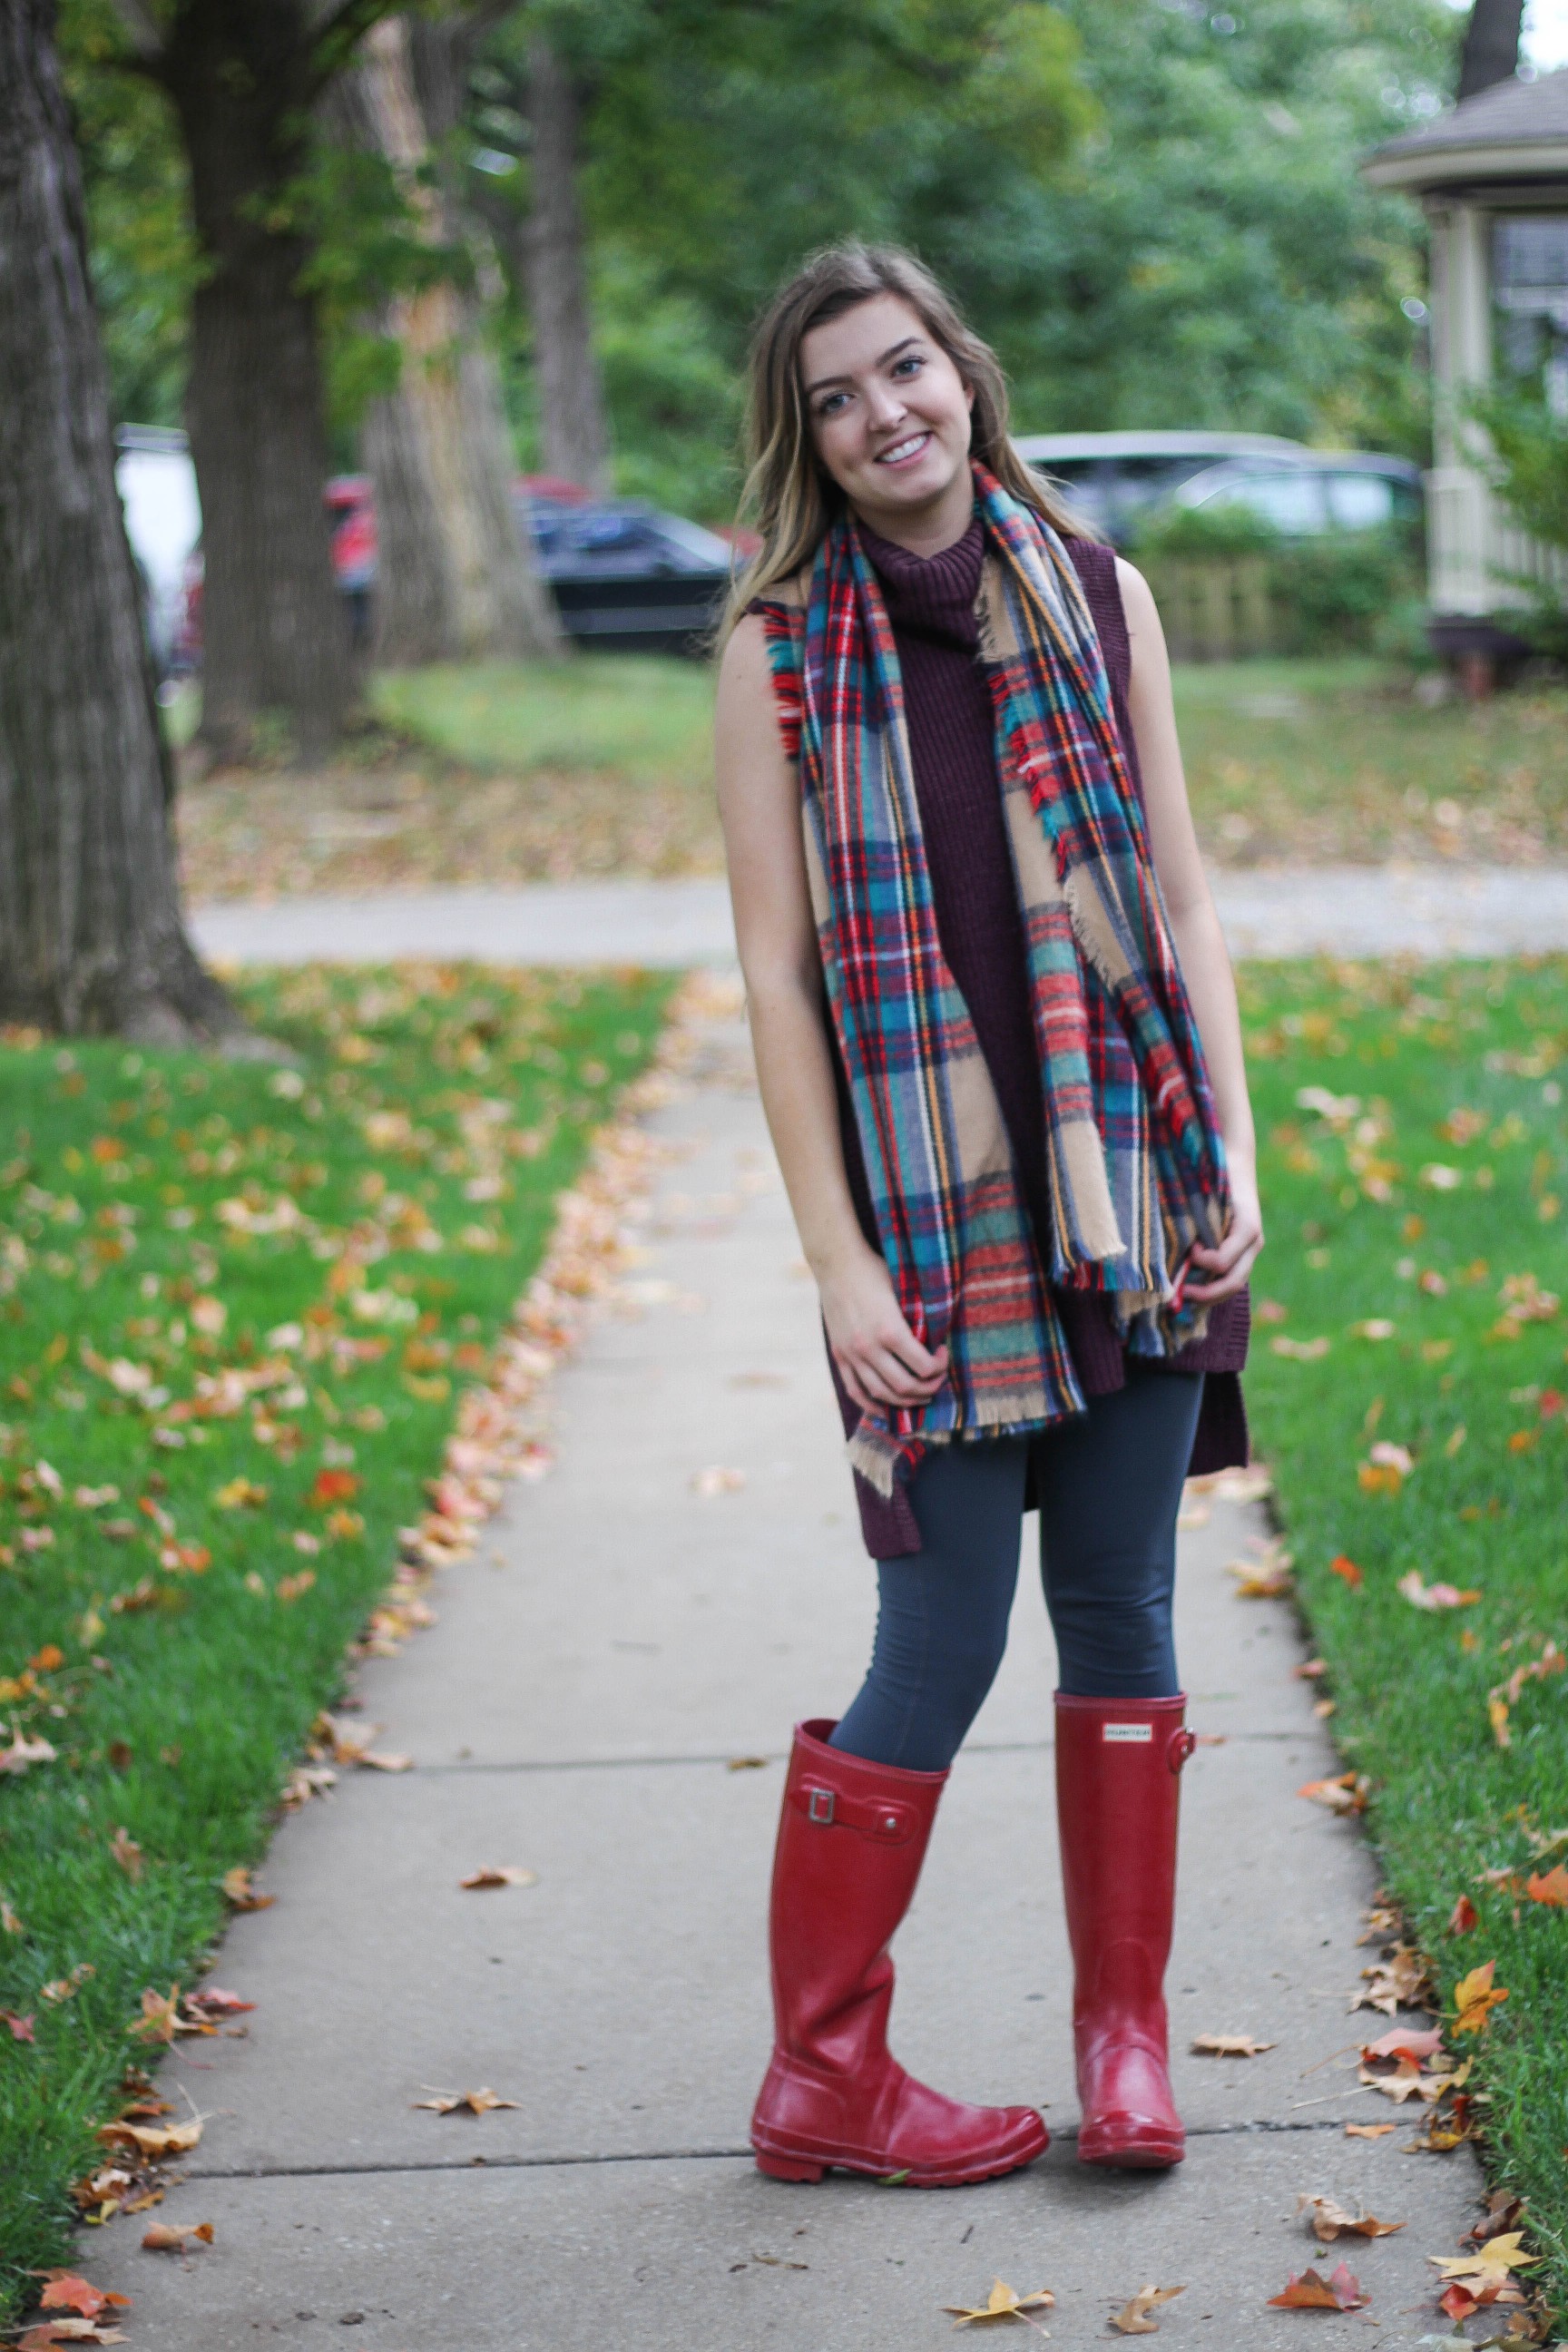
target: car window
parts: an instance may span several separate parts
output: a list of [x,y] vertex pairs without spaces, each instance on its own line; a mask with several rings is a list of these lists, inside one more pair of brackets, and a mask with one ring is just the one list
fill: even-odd
[[1324,478],[1330,514],[1334,525],[1346,530],[1373,529],[1388,524],[1394,512],[1394,486],[1389,477],[1366,472],[1331,474]]
[[1281,532],[1293,535],[1322,531],[1324,525],[1321,484],[1316,473],[1237,474],[1196,502],[1211,511],[1223,506],[1242,506]]

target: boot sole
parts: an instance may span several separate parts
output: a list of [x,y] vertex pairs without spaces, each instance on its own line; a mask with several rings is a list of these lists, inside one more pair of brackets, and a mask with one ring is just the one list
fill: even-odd
[[826,2172],[836,2170],[912,2188],[959,2187],[1002,2176],[1034,2163],[1049,2144],[1043,2131],[1039,2145],[1026,2151],[1002,2156],[971,2166],[948,2169],[907,2168],[864,2161],[846,2155],[822,2156],[753,2148],[757,2169],[768,2177],[790,2182],[814,2184],[821,2181]]
[[1077,2153],[1079,2163],[1100,2168],[1136,2169],[1169,2169],[1184,2159],[1184,2140],[1153,2134],[1129,2133],[1125,2137],[1109,2133],[1092,2136],[1087,2142],[1080,2135]]

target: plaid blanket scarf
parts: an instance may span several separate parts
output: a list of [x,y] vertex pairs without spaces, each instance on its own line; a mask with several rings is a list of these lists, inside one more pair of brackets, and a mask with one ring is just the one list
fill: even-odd
[[1204,1318],[1173,1297],[1191,1246],[1219,1240],[1229,1214],[1223,1155],[1202,1053],[1114,720],[1100,645],[1071,562],[1055,530],[976,465],[976,497],[986,539],[977,618],[994,716],[997,772],[1025,929],[1045,1105],[1052,1225],[1033,1232],[992,1080],[939,940],[911,768],[895,643],[875,575],[850,516],[835,522],[816,560],[805,609],[764,608],[770,660],[788,746],[798,749],[808,870],[832,1020],[853,1103],[882,1249],[909,1328],[929,1348],[949,1348],[950,1376],[925,1407],[865,1413],[849,1446],[852,1463],[885,1495],[936,1442],[1034,1431],[1085,1408],[1051,1288],[1107,1293],[1131,1350],[1158,1357],[1200,1335]]

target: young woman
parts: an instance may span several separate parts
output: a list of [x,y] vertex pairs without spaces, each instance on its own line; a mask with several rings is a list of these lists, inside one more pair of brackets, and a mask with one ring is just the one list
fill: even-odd
[[721,661],[717,726],[720,798],[762,1095],[822,1311],[880,1605],[870,1671],[843,1717],[797,1727],[776,1850],[770,1927],[777,2042],[752,2125],[760,2168],[801,2181],[836,2167],[935,2187],[1026,2165],[1047,2145],[1036,2110],[966,2105],[909,2078],[887,2051],[891,1937],[910,1904],[948,1769],[1001,1663],[1026,1509],[1039,1509],[1044,1586],[1058,1653],[1057,1782],[1085,2162],[1166,2167],[1184,2152],[1168,2079],[1163,1980],[1173,1906],[1178,1772],[1191,1747],[1171,1638],[1176,1512],[1188,1470],[1245,1460],[1246,1276],[1262,1241],[1236,993],[1188,814],[1160,621],[1141,575],[1091,539],[1011,447],[999,363],[911,256],[851,245],[818,255],[774,299],[752,352],[752,497],[764,543],[738,592]]

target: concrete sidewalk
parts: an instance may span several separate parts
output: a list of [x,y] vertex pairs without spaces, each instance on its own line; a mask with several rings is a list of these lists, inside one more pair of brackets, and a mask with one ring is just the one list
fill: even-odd
[[[1160,2317],[1168,2344],[1261,2352],[1317,2339],[1405,2347],[1440,2330],[1426,2255],[1454,2252],[1479,2182],[1471,2158],[1402,2155],[1416,2126],[1355,2081],[1354,2044],[1386,2021],[1346,2015],[1374,1872],[1354,1830],[1294,1793],[1332,1766],[1286,1610],[1236,1599],[1225,1564],[1265,1528],[1259,1509],[1215,1501],[1184,1538],[1180,1633],[1202,1745],[1186,1773],[1181,1915],[1171,1985],[1177,2090],[1193,2134],[1188,2162],[1173,2175],[1091,2175],[1074,2163],[1068,1969],[1054,1856],[1049,1737],[1053,1664],[1037,1584],[1023,1581],[1009,1660],[953,1776],[916,1907],[900,1941],[894,2042],[907,2063],[957,2095],[1047,2102],[1054,2147],[1031,2171],[974,2189],[922,2194],[839,2179],[799,2189],[762,2179],[746,2157],[745,2126],[770,2038],[763,1915],[790,1721],[845,1703],[869,1644],[874,1582],[858,1544],[815,1312],[735,1022],[710,1030],[696,1080],[656,1123],[675,1147],[633,1297],[597,1327],[557,1388],[555,1475],[513,1494],[471,1561],[444,1580],[436,1629],[359,1675],[365,1712],[417,1766],[405,1777],[354,1776],[284,1823],[263,1876],[277,1907],[234,1922],[216,1973],[257,2005],[247,2037],[177,2050],[160,2078],[210,2117],[199,2152],[157,2218],[216,2225],[216,2245],[185,2263],[139,2251],[140,2223],[119,2221],[82,2248],[95,2281],[133,2295],[129,2341],[164,2352],[247,2352],[259,2343],[370,2352],[915,2352],[952,2340],[942,2305],[984,2302],[993,2278],[1056,2293],[1050,2336],[1061,2347],[1105,2341],[1107,2313],[1149,2282],[1187,2289]],[[1300,2194],[1321,2191],[1409,2226],[1349,2256],[1373,2299],[1370,2317],[1267,2310],[1266,2300],[1321,2253],[1294,2213]],[[1246,2031],[1279,2046],[1252,2062],[1188,2056],[1195,2032]],[[419,2111],[416,2100],[486,2084],[518,2105],[480,2117]],[[458,1879],[479,1864],[527,1864],[536,1885],[462,1893]],[[744,1473],[740,1488],[703,1500],[692,1475],[713,1466]],[[1346,2138],[1343,2124],[1399,2118],[1401,2129],[1375,2142]]]
[[[307,897],[207,905],[192,909],[192,929],[204,956],[246,963],[474,958],[514,964],[637,964],[668,968],[731,963],[735,953],[726,887],[721,879],[623,881],[384,894],[356,898]],[[1239,957],[1366,956],[1459,957],[1552,952],[1568,948],[1568,869],[1455,866],[1215,870],[1210,877],[1232,951]]]

